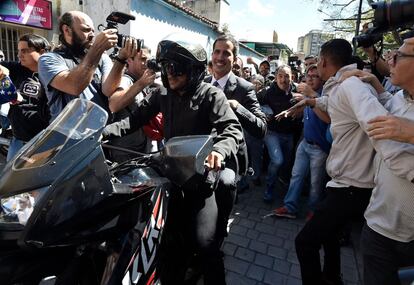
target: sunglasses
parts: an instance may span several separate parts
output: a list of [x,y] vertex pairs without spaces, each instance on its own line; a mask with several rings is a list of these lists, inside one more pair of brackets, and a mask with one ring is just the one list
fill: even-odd
[[391,61],[392,65],[396,65],[397,62],[399,58],[409,57],[414,58],[414,55],[412,54],[406,54],[402,52],[398,51],[396,51],[392,53],[387,57],[388,62],[389,61]]
[[186,74],[187,72],[188,67],[185,65],[177,62],[171,61],[166,61],[161,63],[161,70],[164,74],[168,74],[174,76],[180,76]]

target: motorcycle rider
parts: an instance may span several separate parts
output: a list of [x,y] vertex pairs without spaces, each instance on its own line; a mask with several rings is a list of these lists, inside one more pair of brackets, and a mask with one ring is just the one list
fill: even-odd
[[[214,188],[199,177],[192,180],[180,189],[173,189],[170,200],[168,214],[161,250],[160,271],[162,284],[183,284],[187,260],[196,251],[200,259],[202,272],[204,276],[204,284],[225,284],[225,279],[223,255],[219,248],[226,233],[227,220],[232,208],[235,192],[235,174],[238,170],[235,156],[243,139],[242,129],[223,92],[218,88],[210,84],[203,82],[207,61],[207,54],[201,45],[188,43],[183,41],[164,40],[159,43],[156,58],[161,67],[161,78],[164,86],[147,96],[130,116],[131,125],[138,127],[145,123],[160,111],[164,114],[164,132],[166,140],[175,136],[196,135],[214,135],[214,141],[213,150],[206,159],[206,166],[210,169],[218,171],[218,186]],[[220,170],[224,161],[227,168]],[[178,236],[182,238],[172,239]]]

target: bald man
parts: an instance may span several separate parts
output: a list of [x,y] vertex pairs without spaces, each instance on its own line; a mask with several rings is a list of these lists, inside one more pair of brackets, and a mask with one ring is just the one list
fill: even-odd
[[109,57],[105,52],[117,44],[117,35],[115,29],[108,29],[99,33],[95,37],[95,33],[94,25],[90,17],[84,13],[77,11],[71,11],[63,14],[59,20],[59,30],[60,32],[59,39],[62,45],[52,52],[41,56],[39,60],[39,72],[41,83],[46,87],[46,92],[50,106],[51,120],[55,119],[69,101],[78,97],[93,101],[105,109],[109,111],[108,98],[116,89],[119,86],[124,67],[127,59],[137,52],[136,41],[131,38],[127,39],[125,47],[121,49],[113,65]]

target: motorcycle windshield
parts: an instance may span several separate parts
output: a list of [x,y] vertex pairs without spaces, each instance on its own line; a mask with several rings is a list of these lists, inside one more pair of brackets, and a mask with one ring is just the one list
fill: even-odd
[[[108,117],[107,113],[104,109],[92,102],[82,99],[76,99],[69,102],[63,111],[46,129],[35,142],[21,152],[14,162],[14,170],[39,167],[50,162],[59,154],[67,151],[84,140],[90,138],[99,138],[106,123]],[[91,148],[95,147],[93,143],[89,144]]]

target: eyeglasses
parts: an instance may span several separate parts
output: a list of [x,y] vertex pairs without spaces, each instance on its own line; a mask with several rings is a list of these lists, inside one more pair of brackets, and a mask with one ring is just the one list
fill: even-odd
[[387,59],[387,61],[391,61],[392,65],[396,65],[397,62],[399,58],[408,57],[414,58],[414,55],[412,54],[406,54],[400,51],[396,51],[392,53],[391,52]]

